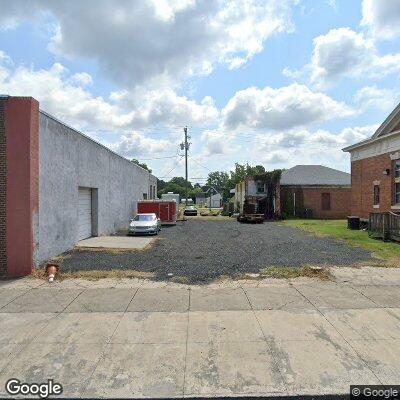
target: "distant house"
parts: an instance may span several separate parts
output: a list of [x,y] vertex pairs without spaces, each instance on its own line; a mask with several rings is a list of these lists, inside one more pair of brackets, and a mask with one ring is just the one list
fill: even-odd
[[351,154],[351,179],[352,183],[351,196],[351,214],[363,218],[368,218],[370,212],[400,212],[400,103],[376,131],[371,138],[345,148],[342,150]]
[[279,190],[276,190],[272,193],[266,184],[264,175],[260,175],[258,176],[246,176],[244,180],[236,185],[234,196],[234,211],[241,213],[255,213],[264,214],[266,218],[270,219],[277,215],[277,211],[279,214],[279,199],[280,195]]
[[283,216],[295,216],[302,217],[306,216],[326,219],[343,218],[350,214],[349,198],[350,194],[350,174],[337,170],[319,165],[299,165],[283,172],[275,185],[268,185],[265,175],[253,176],[248,176],[235,187],[235,211],[242,213],[263,213],[266,219]]
[[161,195],[161,199],[164,200],[175,200],[175,201],[179,206],[180,198],[179,194],[176,194],[172,192],[168,192]]
[[201,192],[197,194],[196,193],[195,204],[200,206],[204,206],[206,197],[206,194],[203,192]]
[[335,219],[344,218],[350,215],[350,204],[349,200],[351,191],[351,177],[348,173],[320,165],[298,165],[283,172],[280,181],[280,202],[282,214],[288,216],[297,216],[301,217],[306,216],[324,219]]
[[218,208],[222,207],[222,197],[220,193],[216,193],[212,195],[205,198],[205,206],[209,207],[210,208]]

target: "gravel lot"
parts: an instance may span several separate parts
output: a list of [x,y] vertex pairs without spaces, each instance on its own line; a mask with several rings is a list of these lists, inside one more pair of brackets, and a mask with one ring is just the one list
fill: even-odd
[[212,221],[190,220],[186,222],[179,222],[177,226],[164,228],[152,248],[144,251],[117,253],[111,253],[95,251],[72,251],[61,264],[63,271],[125,269],[155,272],[157,279],[165,279],[170,272],[176,276],[187,276],[191,282],[207,281],[222,275],[232,276],[246,272],[258,272],[260,268],[271,266],[298,266],[309,264],[348,265],[371,258],[369,251],[358,248],[354,248],[329,238],[317,238],[302,231],[281,225],[277,222],[266,222],[262,224],[241,224],[234,221]]

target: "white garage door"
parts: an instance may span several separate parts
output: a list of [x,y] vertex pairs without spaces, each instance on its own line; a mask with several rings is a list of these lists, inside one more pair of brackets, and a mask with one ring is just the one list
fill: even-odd
[[92,236],[92,230],[91,195],[91,189],[83,188],[79,188],[78,215],[78,240],[85,239]]

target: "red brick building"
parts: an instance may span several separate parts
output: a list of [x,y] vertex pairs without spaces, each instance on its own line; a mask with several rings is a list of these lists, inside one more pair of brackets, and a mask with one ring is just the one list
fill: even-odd
[[351,192],[351,179],[348,173],[320,165],[298,165],[283,172],[280,183],[280,199],[281,211],[284,216],[307,216],[322,219],[337,219],[346,218],[350,213],[350,204],[349,200]]
[[351,214],[363,218],[368,218],[370,212],[400,212],[400,103],[378,129],[371,138],[343,149],[343,151],[351,153]]

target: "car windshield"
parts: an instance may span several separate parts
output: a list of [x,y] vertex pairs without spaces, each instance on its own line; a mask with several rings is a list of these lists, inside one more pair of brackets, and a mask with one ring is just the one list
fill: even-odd
[[133,221],[153,221],[155,220],[155,216],[153,215],[139,215],[141,214],[137,215],[133,218]]

